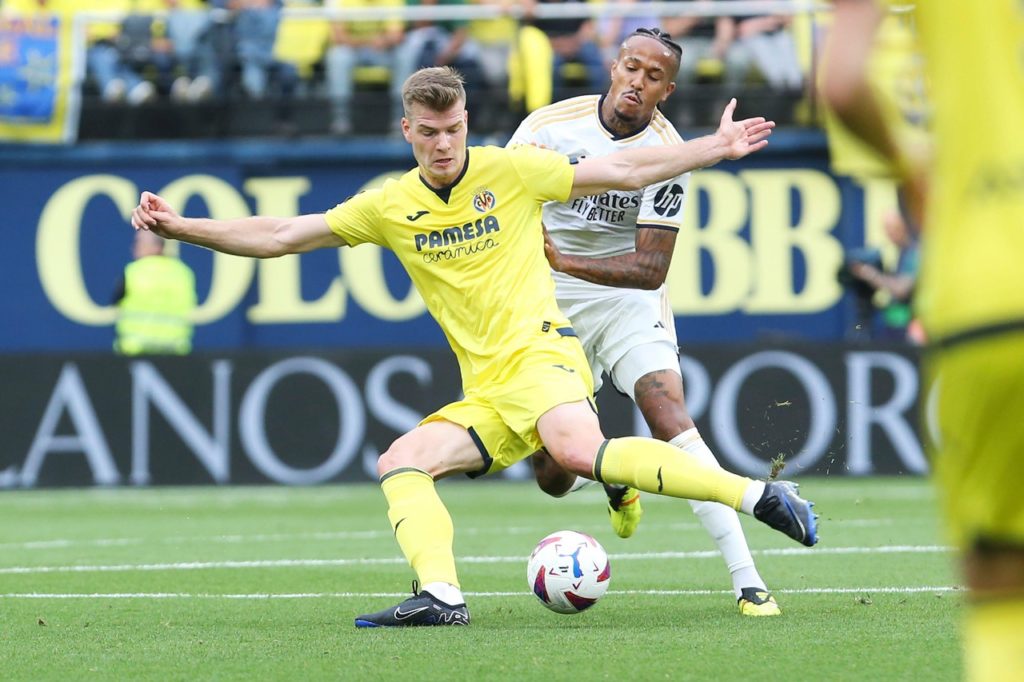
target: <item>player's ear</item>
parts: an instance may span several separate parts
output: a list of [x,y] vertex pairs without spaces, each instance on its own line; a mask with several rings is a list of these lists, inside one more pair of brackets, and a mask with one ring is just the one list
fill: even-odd
[[677,84],[673,81],[670,81],[667,87],[665,92],[659,101],[664,102],[675,89]]

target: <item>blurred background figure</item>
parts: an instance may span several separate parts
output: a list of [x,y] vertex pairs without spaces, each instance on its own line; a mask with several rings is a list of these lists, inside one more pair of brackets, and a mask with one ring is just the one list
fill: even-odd
[[469,37],[477,46],[478,63],[488,91],[487,98],[478,98],[476,106],[484,105],[483,122],[486,127],[511,130],[519,123],[519,115],[510,109],[509,103],[513,98],[510,89],[510,62],[514,57],[514,50],[520,28],[517,20],[510,13],[521,4],[513,0],[475,0],[475,4],[497,8],[502,16],[489,19],[477,19],[469,21]]
[[[402,79],[397,75],[396,56],[404,37],[404,21],[399,17],[380,20],[354,21],[335,21],[331,23],[330,45],[325,58],[325,71],[326,89],[331,105],[331,133],[345,136],[352,132],[352,113],[351,106],[358,69],[362,69],[362,73],[372,73],[374,78],[389,83],[392,118],[396,118],[401,110],[401,91]],[[378,7],[403,7],[403,0],[329,0],[326,6],[334,8]]]
[[229,9],[235,10],[234,29],[236,54],[240,71],[241,85],[245,94],[252,99],[262,99],[266,95],[272,79],[276,75],[283,96],[287,96],[295,87],[296,75],[290,65],[274,60],[273,50],[280,21],[281,0],[230,0]]
[[662,18],[643,7],[649,0],[621,0],[616,4],[620,7],[629,7],[630,15],[603,16],[597,20],[597,41],[600,47],[604,63],[610,68],[611,63],[617,56],[621,43],[638,28],[663,28]]
[[161,80],[161,89],[167,90],[173,100],[183,102],[197,102],[210,98],[219,82],[219,70],[213,48],[209,39],[210,15],[203,0],[164,0],[165,17],[156,20],[153,30],[152,43],[152,58]]
[[[721,83],[730,87],[733,94],[746,75],[746,65],[733,48],[736,31],[735,21],[729,17],[701,16],[681,16],[677,17],[663,17],[664,28],[684,47],[677,79],[678,84],[709,83]],[[680,0],[679,4],[708,5],[708,0]]]
[[[553,62],[551,72],[555,91],[559,93],[554,99],[561,99],[565,97],[564,89],[571,83],[576,82],[587,92],[596,92],[603,89],[609,80],[608,71],[598,43],[596,22],[591,18],[565,18],[531,19],[530,23],[544,33],[549,40],[553,51]],[[585,5],[586,0],[537,0],[536,3],[527,3],[523,6],[529,12],[531,5],[568,4]]]
[[[469,35],[469,22],[465,20],[443,20],[417,20],[408,22],[404,39],[397,50],[394,77],[398,93],[408,76],[419,68],[435,66],[451,66],[457,69],[465,79],[465,86],[468,93],[482,89],[485,85],[479,57],[479,46]],[[461,6],[469,4],[468,0],[406,0],[408,6]],[[391,117],[392,132],[398,132],[402,111],[400,107]]]
[[[152,101],[158,95],[155,86],[139,74],[140,67],[149,62],[149,18],[136,19],[131,13],[145,11],[151,7],[137,7],[133,0],[98,0],[91,2],[73,0],[70,4],[76,12],[128,12],[127,24],[128,34],[122,35],[123,25],[115,21],[91,22],[87,30],[87,73],[97,88],[103,100],[107,102],[125,102],[131,105],[139,105]],[[144,45],[147,50],[146,55],[139,55],[136,46],[140,41],[136,33],[145,31]]]
[[115,79],[100,89],[106,99],[113,102],[108,95],[111,90],[117,97],[128,84],[126,100],[130,104],[140,104],[153,100],[159,92],[169,94],[176,101],[199,101],[210,96],[219,78],[215,56],[206,37],[209,25],[209,15],[202,0],[135,0],[131,5],[131,12],[121,21],[114,45],[117,54],[106,52],[106,45],[98,46],[116,71]]
[[871,297],[878,308],[878,314],[871,316],[871,338],[879,340],[906,340],[919,345],[924,342],[923,333],[919,325],[913,323],[912,299],[916,284],[919,258],[918,240],[898,210],[892,210],[885,215],[883,225],[888,239],[899,250],[894,269],[887,269],[878,262],[851,260],[848,265],[850,275],[863,285],[865,290],[871,292]]
[[194,273],[179,258],[165,254],[165,240],[148,230],[140,230],[134,233],[133,260],[125,269],[123,279],[115,290],[113,301],[118,307],[114,348],[117,353],[127,355],[166,354],[173,355],[185,355],[191,352],[193,329],[192,317],[197,301]]
[[792,22],[792,16],[776,15],[742,15],[731,18],[735,25],[735,46],[737,53],[735,58],[758,72],[772,88],[781,91],[793,92],[803,90],[804,77],[794,41],[789,28]]

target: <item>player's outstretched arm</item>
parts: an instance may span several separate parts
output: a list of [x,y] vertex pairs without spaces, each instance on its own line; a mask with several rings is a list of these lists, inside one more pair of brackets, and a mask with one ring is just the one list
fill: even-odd
[[902,144],[893,128],[884,115],[875,93],[868,80],[867,68],[878,27],[885,17],[883,11],[876,3],[869,0],[836,0],[832,28],[825,47],[822,93],[825,100],[848,129],[892,162],[895,173],[904,182],[910,211],[918,225],[923,224],[924,205],[928,191],[927,180],[930,150]]
[[763,148],[776,123],[758,117],[737,121],[731,119],[737,103],[733,98],[726,107],[716,133],[675,145],[628,149],[602,157],[586,158],[577,163],[571,197],[589,196],[612,190],[636,190],[657,182],[663,181],[692,170],[713,165],[724,159],[740,159]]
[[234,255],[268,258],[294,253],[301,253],[324,247],[339,247],[348,244],[329,229],[323,214],[312,214],[289,218],[279,218],[259,216],[229,220],[186,218],[177,213],[161,196],[148,192],[142,192],[139,205],[133,210],[131,221],[133,228],[150,230],[163,237],[183,241]]
[[635,252],[603,258],[595,258],[561,253],[545,230],[545,254],[553,270],[565,273],[583,280],[608,286],[650,290],[656,289],[664,283],[671,263],[676,237],[675,231],[638,227]]
[[826,41],[824,63],[825,76],[822,80],[822,93],[826,101],[840,119],[852,132],[888,158],[896,158],[897,152],[891,133],[867,78],[866,68],[870,58],[876,30],[883,17],[881,9],[873,2],[866,0],[839,0],[835,3],[833,27]]

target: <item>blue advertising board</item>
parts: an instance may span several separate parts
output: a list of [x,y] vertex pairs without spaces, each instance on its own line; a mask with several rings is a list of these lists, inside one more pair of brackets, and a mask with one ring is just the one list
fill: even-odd
[[[322,212],[388,174],[406,170],[414,164],[406,144],[398,142],[313,142],[247,142],[105,144],[43,150],[24,146],[0,147],[0,227],[3,231],[0,352],[18,352],[110,349],[115,311],[110,298],[130,254],[131,234],[128,217],[143,189],[158,192],[187,215],[232,218],[256,214],[283,215]],[[824,137],[814,134],[779,133],[767,150],[744,162],[726,163],[693,174],[668,284],[681,343],[765,339],[840,340],[852,325],[852,307],[836,277],[846,250],[881,240],[881,214],[896,203],[892,186],[883,182],[862,184],[830,174]],[[372,245],[260,261],[223,255],[181,244],[180,257],[196,271],[199,299],[195,343],[196,349],[396,346],[410,343],[442,346],[445,341],[394,256]]]

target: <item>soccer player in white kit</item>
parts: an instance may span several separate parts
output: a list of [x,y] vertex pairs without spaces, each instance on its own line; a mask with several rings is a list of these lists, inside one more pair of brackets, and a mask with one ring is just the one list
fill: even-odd
[[[664,284],[683,214],[683,205],[689,177],[688,173],[638,191],[615,191],[544,206],[543,218],[547,231],[546,253],[553,269],[559,306],[571,321],[582,342],[599,388],[602,374],[607,373],[618,390],[634,399],[655,437],[687,451],[711,466],[721,466],[701,437],[685,405],[674,323]],[[526,117],[508,144],[530,144],[559,151],[574,159],[606,155],[627,148],[682,143],[680,135],[656,107],[672,93],[682,49],[659,29],[639,29],[625,39],[611,70],[611,85],[607,94],[577,97],[544,107]],[[779,607],[756,569],[735,510],[718,503],[690,501],[693,509],[717,544],[728,567],[741,614],[753,616],[780,615]],[[622,538],[631,535],[641,515],[638,490],[606,486],[613,528]],[[546,492],[558,497],[591,483],[563,471],[543,450],[531,458],[539,486]]]

